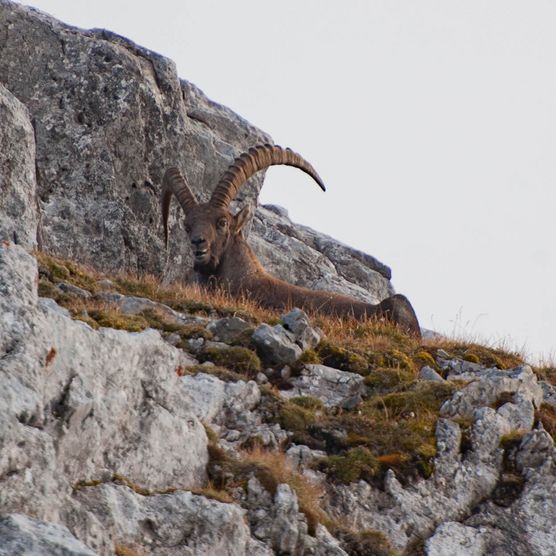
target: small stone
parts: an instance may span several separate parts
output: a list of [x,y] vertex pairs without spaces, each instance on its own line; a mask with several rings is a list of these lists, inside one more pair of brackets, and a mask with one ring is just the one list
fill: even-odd
[[81,288],[69,283],[61,282],[57,287],[64,292],[69,294],[83,299],[87,299],[91,298],[91,293]]
[[436,381],[441,382],[445,382],[442,376],[438,373],[432,368],[428,366],[424,366],[419,373],[419,378],[425,380]]
[[254,343],[261,358],[271,364],[277,366],[287,364],[291,364],[301,357],[302,350],[294,341],[293,335],[287,331],[280,325],[272,327],[267,324],[261,324],[254,332],[252,338]]
[[196,353],[202,350],[205,342],[204,338],[190,338],[187,342],[190,351],[194,353]]
[[212,321],[207,325],[207,329],[214,335],[215,340],[230,344],[239,338],[244,331],[250,328],[250,325],[244,320],[238,317],[229,317],[213,321]]
[[259,372],[256,377],[256,382],[259,384],[264,384],[268,383],[268,378],[263,372]]
[[103,279],[99,281],[98,281],[96,285],[101,289],[104,290],[109,290],[115,288],[114,284],[111,280],[107,279]]
[[280,374],[281,378],[286,381],[290,379],[291,377],[291,368],[287,365],[281,369]]
[[316,347],[321,339],[321,333],[315,329],[311,327],[308,317],[305,312],[298,308],[294,308],[288,313],[282,316],[281,320],[285,329],[292,333],[297,344],[304,350]]

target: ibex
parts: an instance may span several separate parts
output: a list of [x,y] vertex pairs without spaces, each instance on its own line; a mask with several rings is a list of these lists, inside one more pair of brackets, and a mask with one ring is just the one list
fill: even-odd
[[234,295],[245,295],[265,307],[281,308],[298,307],[325,314],[340,316],[368,317],[392,321],[411,334],[420,336],[420,328],[414,311],[408,299],[402,295],[394,295],[375,305],[334,293],[312,290],[287,283],[267,273],[244,237],[242,231],[252,212],[248,205],[232,216],[229,206],[243,184],[256,173],[273,165],[287,165],[296,167],[310,175],[324,192],[324,184],[314,168],[298,154],[289,149],[271,145],[261,145],[250,149],[235,159],[216,186],[208,203],[198,203],[179,170],[173,166],[166,171],[163,182],[162,213],[166,246],[168,241],[168,217],[172,193],[176,196],[186,216],[186,226],[194,256],[194,270],[198,273],[201,283],[216,284]]

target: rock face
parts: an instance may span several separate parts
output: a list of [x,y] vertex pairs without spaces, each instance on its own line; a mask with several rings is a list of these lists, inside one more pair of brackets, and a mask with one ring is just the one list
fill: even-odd
[[37,270],[35,260],[18,246],[12,245],[0,247],[0,350],[1,355],[0,444],[0,506],[4,512],[23,511],[48,521],[65,522],[68,515],[82,511],[72,500],[71,492],[77,482],[109,480],[114,474],[132,478],[144,488],[159,489],[202,484],[206,477],[207,447],[204,428],[183,401],[188,397],[175,369],[191,365],[191,360],[182,352],[167,345],[156,331],[151,330],[136,334],[108,329],[94,331],[88,325],[70,318],[54,304],[42,302],[37,297]]
[[28,110],[0,83],[0,222],[0,240],[8,240],[29,248],[35,247],[38,221],[35,174],[35,145],[33,128],[30,121]]
[[[0,0],[0,82],[27,107],[33,123],[36,143],[37,194],[41,210],[40,239],[45,250],[109,271],[123,270],[162,275],[169,281],[192,277],[192,259],[183,224],[183,214],[174,201],[170,221],[170,240],[168,252],[164,248],[160,223],[160,185],[165,169],[172,164],[181,168],[197,198],[207,201],[216,183],[235,156],[254,145],[271,141],[270,137],[228,109],[213,102],[192,84],[178,78],[174,62],[105,30],[84,31],[69,27],[42,13],[6,0]],[[379,301],[391,292],[389,269],[368,255],[364,255],[310,229],[294,225],[285,217],[259,208],[250,241],[271,273],[297,284],[351,294],[370,301]],[[8,201],[7,215],[22,210],[18,196],[32,193],[22,187],[33,179],[33,156],[25,153],[27,167],[14,187],[19,193]],[[254,205],[265,174],[259,173],[239,193],[236,206],[248,203]],[[29,126],[18,113],[12,136],[24,134],[28,143],[32,138]],[[34,238],[30,221],[27,235]],[[6,223],[3,235],[12,233]],[[26,205],[37,203],[32,197]]]

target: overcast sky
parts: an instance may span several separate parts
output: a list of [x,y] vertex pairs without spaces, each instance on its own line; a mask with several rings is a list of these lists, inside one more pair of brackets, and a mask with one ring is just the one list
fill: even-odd
[[300,171],[279,167],[269,170],[260,201],[286,206],[293,220],[313,227],[375,256],[392,267],[394,287],[410,298],[424,327],[522,349],[535,357],[556,357],[556,223],[556,2],[552,0],[437,0],[361,1],[285,0],[278,2],[193,0],[145,2],[116,0],[37,0],[26,2],[80,28],[105,27],[175,60],[180,76],[198,85],[210,98],[226,105],[268,133],[281,145],[293,147],[315,166],[329,188],[325,195]]

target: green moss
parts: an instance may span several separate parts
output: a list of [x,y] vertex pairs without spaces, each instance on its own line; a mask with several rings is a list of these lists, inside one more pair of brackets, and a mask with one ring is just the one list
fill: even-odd
[[434,369],[438,369],[437,363],[432,355],[426,351],[422,350],[414,355],[413,360],[418,366],[420,368],[424,366],[428,366]]
[[206,348],[199,354],[200,361],[210,361],[217,365],[225,367],[235,372],[251,376],[253,376],[261,370],[261,362],[258,356],[252,351],[246,348],[237,346],[226,348],[216,348],[212,347]]
[[397,369],[377,369],[370,372],[365,378],[365,384],[375,392],[386,392],[405,388],[412,384],[415,380],[413,373],[405,370]]
[[481,360],[480,360],[479,356],[471,352],[466,352],[468,353],[463,354],[463,359],[466,361],[473,363],[480,364]]
[[323,340],[316,348],[316,353],[324,365],[345,371],[352,372],[364,375],[368,372],[368,363],[365,357],[356,352],[333,344]]
[[130,332],[139,332],[149,327],[148,323],[144,318],[139,315],[127,315],[115,310],[108,310],[96,309],[88,311],[89,317],[95,321],[101,327],[112,328],[129,331]]
[[422,381],[414,384],[410,389],[399,392],[394,392],[379,396],[373,397],[363,404],[363,412],[367,411],[371,414],[382,410],[388,413],[390,417],[413,417],[418,415],[422,415],[427,412],[437,414],[443,402],[452,396],[456,388],[450,383],[443,383],[432,381]]
[[409,355],[397,349],[393,349],[385,351],[370,351],[367,355],[369,362],[373,367],[382,367],[408,370],[413,371],[415,370],[415,364]]
[[378,472],[380,468],[380,464],[370,451],[364,447],[359,447],[348,450],[344,455],[329,456],[320,460],[317,464],[318,469],[324,472],[337,481],[346,484],[360,480],[371,480]]
[[489,347],[477,344],[461,343],[456,343],[445,348],[445,350],[452,356],[488,367],[496,367],[500,369],[509,369],[523,364],[523,358],[518,354],[505,351],[501,349]]
[[300,365],[307,364],[320,364],[321,360],[319,356],[315,350],[311,349],[306,349],[302,354],[296,363]]
[[293,433],[292,441],[299,444],[305,444],[314,445],[314,439],[312,439],[308,429],[317,422],[317,418],[314,407],[304,407],[295,403],[291,401],[280,404],[277,417],[279,423],[282,428]]
[[310,396],[297,396],[299,397],[294,397],[289,400],[291,403],[307,409],[317,410],[323,408],[323,404],[321,400],[317,398]]

